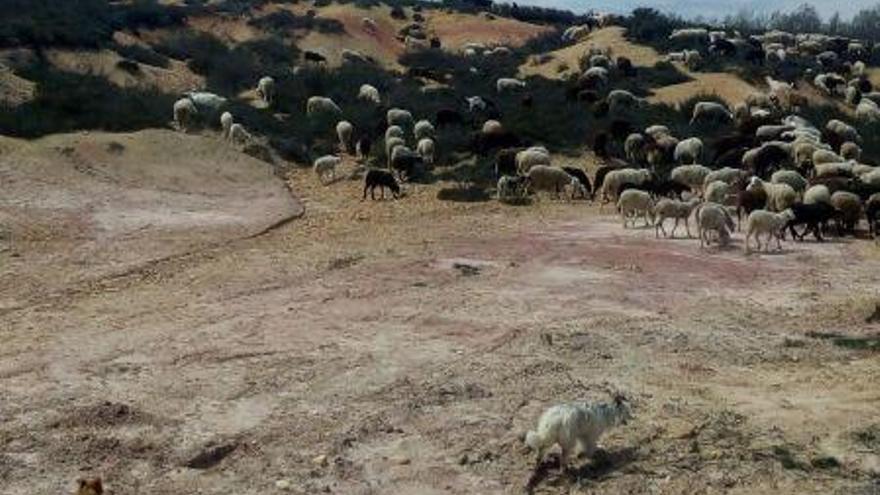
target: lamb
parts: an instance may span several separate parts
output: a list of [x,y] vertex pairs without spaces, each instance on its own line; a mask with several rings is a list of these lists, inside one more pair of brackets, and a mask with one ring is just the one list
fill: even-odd
[[719,123],[730,123],[733,119],[733,115],[724,105],[714,102],[698,102],[694,107],[692,117],[690,124],[693,125],[699,121],[707,121]]
[[[603,200],[617,201],[617,193],[623,184],[628,183],[639,185],[646,183],[651,180],[651,171],[644,169],[623,168],[610,171],[605,176],[602,185],[602,194]],[[599,183],[597,177],[597,188]]]
[[[823,227],[832,219],[836,216],[836,211],[829,203],[823,202],[809,203],[792,205],[790,210],[794,217],[788,221],[787,226],[791,234],[793,239],[802,241],[805,235],[812,232],[818,242],[824,242],[821,233]],[[797,233],[794,226],[807,224],[807,227],[801,235]]]
[[761,247],[760,234],[767,233],[767,239],[764,245],[765,251],[769,251],[770,242],[775,237],[777,244],[777,250],[781,250],[781,240],[784,235],[784,230],[788,223],[795,218],[791,209],[787,209],[780,213],[776,213],[758,209],[749,214],[746,225],[745,250],[746,254],[751,253],[750,240],[754,236],[759,251]]
[[549,153],[545,148],[539,147],[532,147],[518,152],[516,156],[516,164],[518,172],[524,175],[528,173],[532,167],[540,165],[550,166],[551,160]]
[[712,170],[702,165],[681,165],[673,169],[670,174],[671,181],[690,187],[694,191],[700,191],[704,183],[706,177]]
[[676,145],[674,153],[674,160],[680,164],[696,164],[702,161],[704,148],[703,143],[699,138],[693,137],[681,141]]
[[434,141],[430,138],[424,138],[419,140],[417,144],[417,152],[422,158],[425,164],[429,166],[433,166],[435,158],[435,145]]
[[370,169],[365,176],[364,184],[363,200],[365,200],[369,189],[371,199],[375,200],[374,190],[378,187],[380,190],[382,199],[384,199],[384,191],[386,187],[391,191],[394,198],[398,198],[400,193],[400,187],[393,174],[385,170]]
[[616,396],[613,403],[592,404],[587,402],[579,402],[552,406],[541,415],[536,430],[528,432],[525,437],[525,444],[536,453],[536,466],[541,465],[545,451],[557,443],[563,451],[560,460],[560,467],[566,470],[571,457],[579,449],[588,457],[593,457],[597,449],[597,442],[604,432],[617,425],[624,425],[633,418],[629,406],[623,396]]
[[316,159],[313,165],[313,169],[321,182],[325,185],[334,180],[335,180],[335,172],[336,168],[341,162],[341,158],[333,155],[327,155]]
[[194,126],[198,113],[195,103],[190,98],[183,98],[176,101],[173,105],[173,117],[175,123],[179,129],[185,132],[189,132]]
[[557,197],[567,186],[571,188],[571,193],[572,199],[578,192],[586,197],[586,192],[578,180],[567,173],[562,168],[545,165],[537,165],[532,167],[528,171],[527,176],[529,180],[530,188],[534,191],[551,191],[555,193]]
[[357,98],[371,103],[377,105],[381,105],[381,98],[379,90],[375,87],[369,84],[362,84],[359,89]]
[[413,118],[412,113],[406,110],[398,108],[392,108],[387,111],[386,116],[387,125],[392,126],[398,126],[402,128],[407,128],[413,125]]
[[415,123],[413,131],[416,141],[419,141],[426,138],[433,138],[435,134],[435,129],[433,125],[430,121],[426,120],[420,120]]
[[827,185],[821,184],[816,184],[808,188],[804,194],[803,201],[804,204],[812,204],[823,203],[830,204],[831,192]]
[[306,114],[311,117],[323,114],[328,114],[336,116],[340,116],[343,112],[338,105],[330,98],[318,96],[313,96],[308,98],[306,108]]
[[343,152],[350,152],[353,142],[354,126],[349,122],[344,120],[337,123],[336,127],[336,131],[340,147]]
[[227,111],[222,113],[220,119],[223,139],[230,139],[230,129],[234,122],[233,115]]
[[863,209],[860,198],[857,194],[847,191],[837,191],[831,195],[831,206],[838,212],[838,230],[840,234],[847,232],[854,234],[856,226],[861,218]]
[[753,176],[746,190],[763,190],[767,197],[765,208],[773,212],[781,212],[791,207],[797,200],[797,193],[790,185],[769,183],[764,181],[758,177]]
[[722,181],[716,181],[706,184],[704,196],[706,201],[721,204],[726,204],[730,191],[730,185]]
[[623,220],[623,225],[625,229],[630,218],[632,218],[633,227],[635,227],[635,220],[640,214],[643,218],[646,226],[653,223],[653,217],[654,201],[649,193],[636,189],[626,189],[620,194],[617,206]]
[[496,82],[496,89],[499,94],[518,90],[526,88],[526,82],[513,78],[499,78]]
[[773,173],[771,177],[771,183],[782,184],[787,184],[793,188],[797,192],[804,192],[806,189],[808,184],[806,179],[797,172],[793,170],[780,170]]
[[696,213],[698,229],[698,235],[700,239],[700,247],[702,248],[711,243],[710,235],[713,231],[717,233],[720,245],[724,245],[730,240],[730,233],[734,228],[733,220],[727,210],[721,205],[714,203],[703,203],[697,208]]
[[520,176],[502,175],[497,182],[497,190],[498,200],[501,201],[522,198],[527,194],[529,183],[528,177]]
[[258,96],[267,106],[271,106],[274,100],[275,92],[275,80],[269,76],[265,76],[258,81],[256,92]]
[[254,140],[253,139],[252,135],[246,130],[242,124],[238,123],[234,123],[230,126],[229,135],[229,139],[233,144],[242,145],[246,145]]
[[862,150],[860,146],[856,143],[847,141],[841,145],[840,152],[840,156],[845,160],[849,160],[860,161],[862,154]]
[[693,211],[700,203],[699,198],[693,198],[688,201],[680,201],[672,199],[664,198],[659,200],[653,208],[653,212],[655,219],[655,237],[659,237],[659,232],[662,230],[664,237],[668,237],[663,224],[667,218],[672,218],[675,222],[671,231],[668,236],[674,238],[676,229],[680,221],[684,221],[686,231],[688,238],[692,237],[690,232],[688,219]]

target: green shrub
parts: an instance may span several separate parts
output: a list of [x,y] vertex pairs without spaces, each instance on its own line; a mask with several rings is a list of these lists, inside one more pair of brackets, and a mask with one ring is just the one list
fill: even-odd
[[117,53],[124,58],[134,60],[138,62],[156,67],[167,68],[169,65],[169,59],[165,56],[160,54],[149,48],[135,44],[129,45],[120,45],[118,44],[113,47]]
[[260,29],[265,30],[279,34],[290,34],[290,31],[297,30],[313,30],[324,33],[342,33],[345,31],[344,26],[341,22],[335,19],[324,18],[313,16],[300,16],[286,10],[281,10],[249,21],[249,24]]

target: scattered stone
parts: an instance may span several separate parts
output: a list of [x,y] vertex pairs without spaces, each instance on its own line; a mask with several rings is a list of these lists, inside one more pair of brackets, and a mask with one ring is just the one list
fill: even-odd
[[275,482],[275,485],[278,490],[288,491],[292,488],[292,484],[289,480],[285,479],[280,479]]
[[325,455],[318,455],[312,459],[312,463],[319,466],[326,466],[328,462],[327,456]]
[[209,446],[185,463],[185,466],[192,469],[208,469],[218,464],[238,447],[238,443],[226,443],[214,446]]
[[458,270],[464,276],[474,276],[479,274],[481,270],[479,267],[469,264],[457,262],[453,264],[453,268]]

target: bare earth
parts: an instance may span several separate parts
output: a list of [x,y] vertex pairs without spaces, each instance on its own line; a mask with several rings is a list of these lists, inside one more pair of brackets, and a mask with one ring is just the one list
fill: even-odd
[[[293,173],[290,184],[306,205],[306,216],[253,237],[223,232],[224,241],[190,246],[164,259],[84,281],[74,265],[16,262],[31,246],[3,236],[0,263],[7,288],[21,275],[49,281],[57,289],[41,298],[38,291],[0,313],[0,494],[67,493],[78,476],[100,474],[116,494],[281,494],[276,481],[290,482],[290,492],[355,494],[520,493],[529,485],[534,461],[518,440],[549,404],[578,399],[607,399],[607,389],[624,390],[634,401],[636,419],[603,439],[605,454],[569,475],[560,475],[551,458],[531,483],[535,493],[806,493],[873,494],[880,474],[879,353],[840,345],[810,333],[875,336],[879,327],[865,323],[877,299],[880,249],[867,240],[788,244],[781,254],[743,256],[739,235],[734,249],[701,251],[694,240],[656,240],[650,229],[622,229],[616,218],[588,204],[543,198],[526,207],[436,200],[443,184],[414,187],[402,201],[360,201],[360,182],[345,180],[324,188],[308,170]],[[223,170],[256,166],[231,154],[212,157]],[[129,243],[130,254],[148,258],[155,245]],[[275,206],[253,204],[252,210],[276,216]],[[59,254],[73,244],[47,246]],[[182,218],[177,205],[166,218]]]

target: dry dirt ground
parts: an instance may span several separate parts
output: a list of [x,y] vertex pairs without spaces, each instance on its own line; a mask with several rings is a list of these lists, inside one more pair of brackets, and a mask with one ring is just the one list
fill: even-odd
[[[437,200],[449,183],[410,187],[399,201],[360,201],[361,183],[349,179],[324,187],[305,169],[292,174],[289,184],[305,205],[305,216],[255,236],[216,228],[223,241],[192,243],[186,228],[175,231],[183,249],[152,262],[154,243],[128,243],[131,256],[143,259],[124,270],[83,279],[76,265],[45,263],[28,252],[34,245],[4,235],[0,260],[5,294],[10,294],[19,280],[42,279],[52,290],[32,289],[0,313],[0,494],[67,493],[78,476],[101,475],[115,494],[250,494],[287,493],[424,494],[566,493],[756,493],[877,494],[880,471],[879,367],[876,324],[865,323],[879,296],[880,251],[869,240],[787,243],[782,254],[744,256],[739,235],[733,249],[701,251],[694,240],[657,240],[649,229],[622,229],[616,218],[587,203],[542,198],[527,206]],[[609,389],[623,391],[633,400],[635,420],[603,437],[604,454],[566,474],[559,473],[551,456],[533,477],[533,460],[518,440],[548,405],[578,399],[605,400]],[[237,170],[239,187],[221,187],[203,167],[205,182],[182,181],[177,195],[157,221],[176,224],[188,211],[247,209],[267,216],[247,215],[247,232],[258,231],[279,214],[277,202],[243,204],[242,190],[277,191],[260,164],[220,150],[209,161],[226,173]],[[33,191],[31,202],[3,199],[4,210],[28,211],[56,226],[70,225],[69,212],[50,201],[72,188],[52,179]],[[74,189],[94,181],[90,170],[112,171],[87,137],[80,137],[75,160],[57,159]],[[61,256],[78,244],[59,235],[47,241],[41,257]],[[7,160],[2,177],[6,191],[16,190]],[[183,170],[202,162],[199,153],[174,165]],[[161,135],[160,158],[175,138]],[[3,141],[0,158],[18,148]],[[126,177],[136,176],[137,164],[129,164]],[[136,210],[122,196],[123,211]],[[195,222],[206,233],[212,222]],[[42,172],[29,177],[34,188]]]

